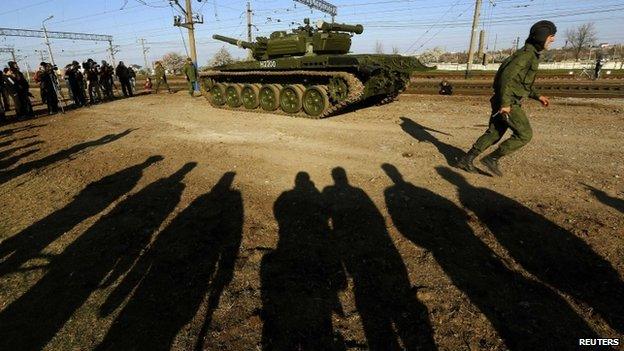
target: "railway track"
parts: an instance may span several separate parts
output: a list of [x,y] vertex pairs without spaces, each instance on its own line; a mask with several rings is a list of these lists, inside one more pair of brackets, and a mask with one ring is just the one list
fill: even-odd
[[[548,96],[571,97],[608,98],[624,98],[624,80],[577,81],[575,80],[559,80],[539,79],[535,84],[539,91]],[[450,79],[446,78],[453,86],[453,92],[457,95],[490,95],[492,92],[492,79],[476,79],[472,80],[458,79]],[[441,77],[437,77],[437,79],[425,79],[416,77],[412,79],[406,93],[419,94],[438,94]]]

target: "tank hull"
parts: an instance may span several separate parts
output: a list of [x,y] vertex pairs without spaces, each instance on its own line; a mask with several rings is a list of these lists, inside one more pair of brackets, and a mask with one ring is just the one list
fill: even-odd
[[[240,108],[235,102],[236,92],[246,85],[273,85],[279,88],[279,101],[283,89],[285,94],[295,95],[302,100],[301,109],[295,112],[296,107],[291,109],[286,102],[280,108],[270,112],[313,118],[321,118],[337,114],[349,107],[366,101],[374,103],[386,103],[391,101],[408,87],[411,72],[431,70],[436,67],[428,67],[419,62],[416,58],[397,55],[309,55],[311,56],[289,57],[257,61],[247,61],[216,67],[209,71],[200,74],[204,91],[208,100],[216,107],[229,108]],[[228,100],[223,103],[214,97],[227,90],[234,103]],[[262,112],[262,107],[254,109]],[[323,112],[317,113],[322,106]],[[247,88],[247,95],[251,94]]]

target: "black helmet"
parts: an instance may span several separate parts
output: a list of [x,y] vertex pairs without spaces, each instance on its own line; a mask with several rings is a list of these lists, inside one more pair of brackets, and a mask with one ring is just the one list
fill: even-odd
[[530,30],[529,37],[527,38],[526,43],[529,43],[535,46],[539,52],[543,50],[547,38],[551,35],[556,35],[557,29],[554,23],[550,21],[546,20],[541,20],[533,25]]

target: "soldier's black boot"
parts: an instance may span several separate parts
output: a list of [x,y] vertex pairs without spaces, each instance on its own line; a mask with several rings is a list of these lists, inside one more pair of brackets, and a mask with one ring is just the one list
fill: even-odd
[[458,167],[468,172],[472,173],[476,173],[477,169],[474,164],[474,160],[480,153],[479,151],[474,148],[471,148],[466,155],[463,156],[458,163]]
[[504,176],[503,175],[502,171],[500,169],[498,161],[503,156],[500,151],[500,149],[498,149],[493,152],[482,159],[481,158],[481,163],[487,167],[489,171],[500,177]]

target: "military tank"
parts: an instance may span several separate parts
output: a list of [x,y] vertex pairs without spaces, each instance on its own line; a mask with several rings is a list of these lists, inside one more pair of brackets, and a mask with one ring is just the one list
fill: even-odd
[[348,108],[368,103],[386,103],[395,99],[408,86],[411,72],[435,69],[424,65],[416,58],[397,55],[375,54],[349,54],[352,36],[363,32],[363,26],[320,21],[311,27],[309,19],[305,19],[304,24],[291,32],[275,31],[268,37],[257,37],[255,42],[248,42],[213,34],[214,39],[250,50],[254,60],[239,62],[215,67],[200,74],[203,94],[215,108],[249,110],[312,118],[321,118],[338,114]]

